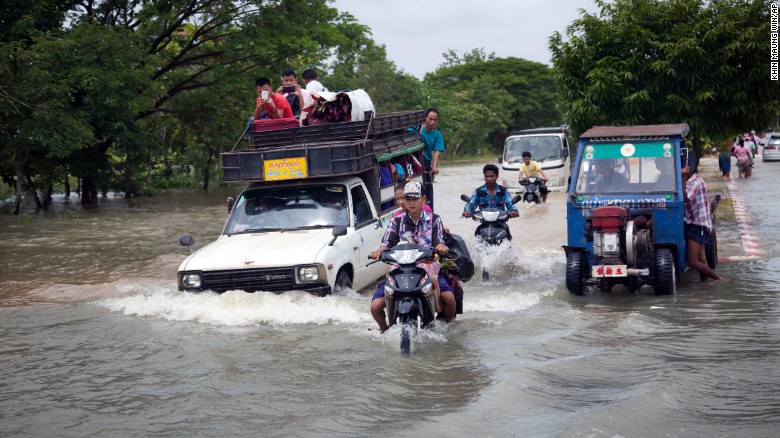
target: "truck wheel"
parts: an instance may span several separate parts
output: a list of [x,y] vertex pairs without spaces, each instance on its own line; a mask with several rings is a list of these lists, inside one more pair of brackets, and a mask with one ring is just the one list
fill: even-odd
[[339,292],[345,289],[352,288],[352,280],[350,277],[348,272],[342,269],[337,275],[335,283],[335,292]]
[[573,251],[566,254],[567,267],[566,265],[566,285],[570,293],[577,295],[583,295],[584,291],[584,267],[583,265],[584,253]]
[[708,265],[712,270],[716,269],[718,261],[717,238],[715,229],[711,233],[709,242],[705,246],[705,253]]
[[661,248],[656,251],[655,262],[654,285],[655,293],[658,295],[665,295],[674,294],[676,291],[676,277],[674,259],[670,249],[666,248]]

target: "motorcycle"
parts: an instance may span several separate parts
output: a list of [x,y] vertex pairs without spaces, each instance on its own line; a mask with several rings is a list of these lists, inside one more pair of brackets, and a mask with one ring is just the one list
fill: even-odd
[[433,283],[425,270],[416,266],[417,262],[434,259],[434,249],[414,244],[404,243],[387,250],[382,251],[379,260],[389,265],[398,265],[389,273],[385,283],[385,298],[388,327],[398,323],[401,329],[400,344],[401,353],[406,355],[410,354],[412,340],[417,338],[417,331],[431,323],[435,318],[435,311]]
[[539,204],[542,199],[540,188],[543,181],[541,177],[528,177],[519,181],[520,185],[525,187],[525,190],[522,196],[523,202],[529,205],[533,204]]
[[[489,245],[500,245],[504,239],[511,240],[511,234],[507,222],[510,217],[508,211],[492,207],[490,208],[481,208],[477,211],[473,212],[471,216],[473,220],[480,222],[475,231],[475,236]],[[482,276],[484,281],[489,281],[489,272],[483,268]],[[512,200],[512,204],[515,204],[522,199],[520,195],[516,195]],[[460,196],[464,202],[468,203],[471,199],[464,194]]]

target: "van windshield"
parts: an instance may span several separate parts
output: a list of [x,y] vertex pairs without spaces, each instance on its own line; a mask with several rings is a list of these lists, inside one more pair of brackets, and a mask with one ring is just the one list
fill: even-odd
[[292,229],[322,227],[330,227],[338,225],[348,226],[348,206],[346,188],[342,185],[325,185],[327,186],[276,188],[247,190],[237,199],[223,234],[270,231],[285,229]]
[[561,138],[556,135],[528,135],[530,136],[512,137],[506,139],[504,150],[504,161],[510,163],[522,161],[522,154],[525,150],[531,153],[531,159],[538,162],[560,159],[562,147]]

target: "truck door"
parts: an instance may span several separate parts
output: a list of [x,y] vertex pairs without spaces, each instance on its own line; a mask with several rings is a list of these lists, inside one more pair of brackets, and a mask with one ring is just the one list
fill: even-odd
[[369,255],[380,246],[384,231],[374,210],[374,206],[363,184],[359,183],[352,186],[350,190],[353,212],[354,227],[356,231],[351,240],[357,256],[353,281],[353,289],[358,290],[368,285],[386,272],[386,265],[382,263],[374,263],[370,265]]

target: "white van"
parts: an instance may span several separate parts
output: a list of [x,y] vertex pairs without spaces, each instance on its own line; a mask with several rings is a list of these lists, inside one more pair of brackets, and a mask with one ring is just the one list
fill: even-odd
[[569,133],[567,128],[563,127],[537,128],[510,132],[506,139],[502,156],[498,158],[502,168],[502,184],[509,190],[512,195],[523,193],[523,188],[519,183],[519,170],[522,163],[522,152],[527,151],[531,153],[531,159],[539,163],[549,179],[547,186],[550,191],[566,191],[568,186],[571,173],[571,165],[569,145],[567,137]]

